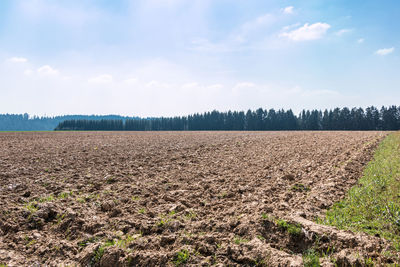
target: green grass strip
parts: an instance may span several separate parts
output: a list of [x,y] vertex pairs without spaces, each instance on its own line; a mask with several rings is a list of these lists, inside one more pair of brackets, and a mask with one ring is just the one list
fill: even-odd
[[387,136],[381,143],[375,153],[373,159],[367,166],[358,184],[350,189],[347,196],[344,200],[333,205],[326,215],[325,219],[319,220],[320,223],[328,225],[335,226],[340,229],[351,230],[357,232],[365,232],[372,235],[378,235],[392,241],[395,248],[400,251],[400,133],[396,132]]

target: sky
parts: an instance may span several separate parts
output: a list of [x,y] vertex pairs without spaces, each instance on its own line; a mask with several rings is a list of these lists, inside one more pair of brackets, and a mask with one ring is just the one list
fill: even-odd
[[262,108],[291,109],[297,113],[304,109],[321,109],[339,107],[362,107],[400,104],[400,30],[399,25],[400,1],[390,0],[173,0],[0,0],[0,113],[28,113],[32,115],[93,114],[115,114],[144,117],[185,115],[214,110],[224,111]]

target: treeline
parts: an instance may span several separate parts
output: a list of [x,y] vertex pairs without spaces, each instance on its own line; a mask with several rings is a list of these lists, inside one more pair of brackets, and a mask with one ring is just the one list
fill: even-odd
[[65,120],[58,125],[55,130],[82,130],[105,131],[184,131],[207,130],[237,130],[241,131],[290,130],[400,130],[400,107],[392,106],[379,109],[373,106],[365,109],[359,108],[336,108],[332,110],[304,110],[297,116],[290,110],[258,109],[254,111],[250,110],[243,112],[232,111],[224,112],[215,111],[181,117],[136,119],[116,120],[88,120],[84,119],[76,120]]
[[31,117],[26,113],[24,114],[0,114],[0,131],[53,131],[57,126],[60,122],[67,120],[89,120],[93,121],[105,119],[108,120],[119,120],[134,119],[138,117],[126,117],[115,115],[69,115],[49,117],[43,116],[42,117],[36,116]]

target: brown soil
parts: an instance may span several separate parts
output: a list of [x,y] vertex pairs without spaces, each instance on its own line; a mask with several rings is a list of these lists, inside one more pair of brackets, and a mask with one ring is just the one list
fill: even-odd
[[[371,158],[372,152],[385,134],[380,132],[184,132],[132,133],[128,132],[76,133],[59,132],[55,133],[0,133],[0,262],[9,266],[45,265],[120,266],[173,266],[180,263],[196,266],[221,265],[302,266],[302,253],[311,248],[328,253],[322,265],[333,266],[329,259],[335,258],[340,266],[363,264],[363,259],[368,257],[383,262],[391,262],[379,255],[391,246],[380,238],[343,231],[313,223],[316,217],[323,215],[328,207],[345,196],[346,191],[357,182],[365,165]],[[300,225],[302,229],[301,233],[294,234],[277,225],[278,218]],[[189,256],[180,258],[185,250]]]

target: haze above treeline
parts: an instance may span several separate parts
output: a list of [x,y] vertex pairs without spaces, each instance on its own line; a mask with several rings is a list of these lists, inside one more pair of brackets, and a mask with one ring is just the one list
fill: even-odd
[[55,129],[60,130],[87,130],[146,131],[174,130],[179,131],[192,130],[315,130],[400,130],[400,107],[393,106],[377,108],[372,106],[365,109],[361,108],[338,108],[327,110],[303,110],[297,117],[291,109],[287,110],[281,109],[277,110],[260,108],[256,110],[219,112],[215,110],[210,112],[192,114],[187,116],[148,118],[142,118],[135,116],[103,115],[67,115],[50,117],[44,116],[30,116],[26,114],[0,114],[0,131],[51,131]]

